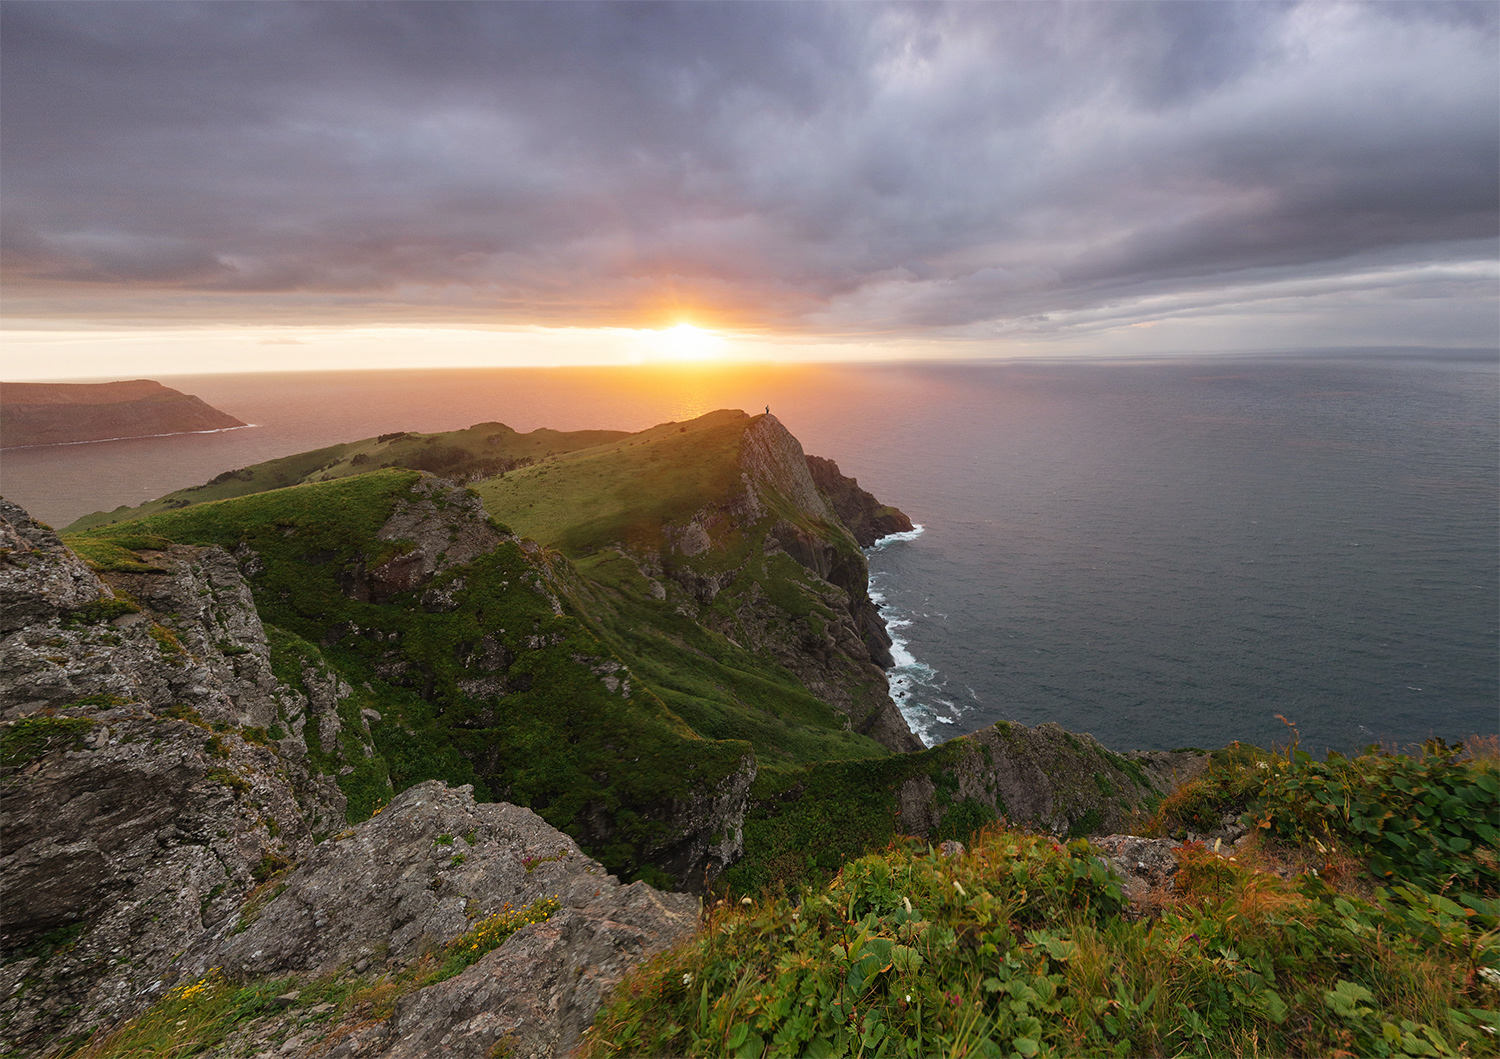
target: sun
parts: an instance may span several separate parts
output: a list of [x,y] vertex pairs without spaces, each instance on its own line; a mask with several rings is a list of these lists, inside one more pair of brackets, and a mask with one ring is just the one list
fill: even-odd
[[684,322],[663,330],[648,332],[646,336],[649,345],[658,356],[667,359],[682,361],[700,361],[713,359],[721,354],[726,344],[725,339],[712,332]]

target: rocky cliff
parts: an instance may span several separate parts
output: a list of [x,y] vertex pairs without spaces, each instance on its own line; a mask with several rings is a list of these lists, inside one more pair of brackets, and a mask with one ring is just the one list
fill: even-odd
[[84,384],[0,383],[0,447],[33,446],[207,431],[246,426],[242,422],[195,397],[146,379],[128,382]]
[[806,460],[811,477],[839,517],[862,548],[868,548],[881,538],[892,534],[912,531],[914,526],[909,517],[895,507],[882,504],[874,495],[859,487],[857,479],[843,475],[835,461],[809,455]]
[[[363,824],[346,825],[347,798],[338,785],[376,757],[367,712],[349,708],[355,691],[325,664],[301,658],[289,682],[277,678],[271,642],[235,558],[221,548],[136,538],[132,559],[99,576],[21,509],[0,499],[0,702],[0,822],[5,900],[0,906],[0,1039],[14,1052],[42,1054],[220,973],[237,981],[366,974],[370,989],[401,997],[391,1024],[361,1016],[343,1028],[321,1017],[318,1030],[300,1035],[297,1004],[243,1033],[268,1033],[285,1053],[317,1053],[336,1030],[344,1053],[486,1055],[503,1036],[514,1054],[553,1054],[570,1046],[609,987],[637,960],[692,931],[697,900],[620,882],[532,812],[509,805],[475,803],[469,789],[419,782]],[[527,906],[539,909],[506,945],[506,953],[441,981],[419,972],[432,953]],[[387,521],[405,533],[405,569],[440,567],[494,541],[444,539],[451,549],[434,557],[420,539],[431,489],[418,491]],[[723,832],[710,804],[699,822]]]
[[185,935],[228,914],[271,865],[285,865],[309,853],[316,839],[344,825],[345,798],[331,778],[309,767],[305,749],[294,737],[272,738],[277,719],[291,714],[318,724],[317,706],[272,676],[265,633],[233,561],[219,549],[172,548],[151,554],[152,563],[127,577],[138,596],[98,578],[51,533],[14,505],[0,499],[0,599],[5,617],[0,646],[0,795],[5,900],[0,906],[0,940],[7,954],[0,1010],[7,1039],[29,1046],[127,1012],[182,950]]

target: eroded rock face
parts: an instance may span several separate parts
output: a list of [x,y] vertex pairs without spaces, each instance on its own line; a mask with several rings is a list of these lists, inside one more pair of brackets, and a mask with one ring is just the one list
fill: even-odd
[[327,840],[285,880],[286,888],[247,922],[243,917],[220,936],[201,943],[182,961],[191,976],[216,965],[250,978],[289,973],[323,974],[364,959],[377,966],[402,964],[468,930],[473,920],[555,896],[567,907],[582,907],[619,882],[583,854],[575,842],[529,810],[504,803],[475,803],[471,787],[451,788],[431,780],[403,791],[378,815]]
[[911,531],[915,528],[910,519],[899,509],[882,504],[874,495],[859,487],[857,479],[843,475],[835,461],[809,455],[806,460],[812,478],[861,547],[868,548],[881,538],[892,534]]
[[1175,853],[1180,844],[1172,840],[1144,838],[1132,835],[1117,834],[1090,839],[1090,846],[1104,858],[1108,866],[1121,878],[1123,893],[1138,912],[1151,907],[1153,893],[1168,891],[1173,887],[1178,864]]
[[33,543],[8,585],[27,622],[0,635],[3,762],[0,766],[0,875],[5,881],[0,937],[7,955],[0,1008],[0,1036],[22,1050],[41,1050],[49,1040],[127,1014],[150,1000],[177,955],[202,931],[223,920],[270,866],[287,864],[311,851],[315,837],[343,826],[345,800],[330,777],[313,775],[295,746],[272,745],[266,727],[306,702],[277,683],[269,668],[265,634],[233,561],[217,548],[177,548],[151,555],[149,570],[116,575],[111,589],[20,508],[0,508],[0,537]]
[[[112,709],[98,715],[74,749],[56,749],[5,778],[0,823],[7,840],[0,867],[7,888],[0,928],[7,954],[28,954],[6,968],[11,986],[0,1006],[0,1037],[25,1050],[40,1050],[48,1040],[131,1014],[159,994],[171,978],[174,958],[197,936],[225,920],[268,868],[287,864],[313,849],[313,828],[337,826],[342,820],[343,798],[328,779],[310,777],[270,749],[184,721]],[[83,720],[70,716],[27,720]]]
[[[400,502],[376,535],[379,540],[403,543],[404,549],[368,569],[362,561],[349,572],[344,588],[349,597],[365,601],[386,602],[397,594],[422,588],[446,571],[473,561],[509,538],[494,527],[478,497],[448,481],[424,472],[411,488],[411,496]],[[421,602],[431,611],[452,609],[454,595],[465,588],[462,577],[428,589]]]
[[1025,823],[1062,835],[1098,834],[1122,830],[1129,818],[1147,797],[1165,795],[1173,785],[1165,779],[1175,771],[1179,781],[1206,764],[1206,756],[1188,753],[1155,760],[1150,770],[1134,759],[1135,755],[1118,755],[1106,749],[1090,735],[1068,732],[1051,722],[1031,728],[1012,722],[1002,722],[952,742],[959,755],[952,770],[958,788],[942,797],[936,785],[925,775],[908,780],[898,791],[903,831],[922,836],[937,828],[953,803],[969,802],[1013,823]]
[[800,443],[774,416],[768,414],[759,417],[743,432],[739,456],[740,464],[752,485],[769,486],[801,513],[832,523],[838,519],[808,472],[806,458]]
[[69,551],[51,529],[33,519],[19,506],[0,497],[0,633],[8,633],[27,625],[45,621],[112,596],[80,559]]
[[310,1039],[307,1050],[326,1055],[485,1056],[503,1039],[509,1055],[567,1055],[611,988],[639,961],[688,936],[697,928],[698,901],[689,895],[659,892],[641,882],[625,886],[527,808],[474,801],[470,790],[428,781],[401,793],[380,815],[325,843],[285,880],[285,888],[245,927],[234,923],[180,960],[185,978],[219,966],[246,977],[331,973],[354,966],[371,975],[398,967],[462,934],[488,915],[553,897],[562,907],[548,921],[529,925],[460,975],[403,997],[389,1023],[353,1028],[327,1027],[327,1036],[338,1042],[327,1053]]
[[[514,1054],[552,1054],[570,1049],[605,995],[634,963],[691,933],[697,922],[697,898],[620,884],[567,837],[524,808],[474,802],[471,791],[429,782],[410,788],[368,822],[345,827],[345,800],[331,777],[312,768],[368,741],[367,716],[347,703],[352,690],[309,649],[296,689],[282,685],[271,671],[267,638],[233,558],[216,548],[176,547],[144,554],[145,568],[97,577],[48,532],[12,505],[0,510],[0,535],[22,559],[4,582],[26,621],[0,635],[0,689],[5,706],[0,785],[4,901],[0,905],[0,1044],[7,1051],[45,1055],[69,1037],[134,1015],[174,987],[217,968],[239,978],[395,971],[462,935],[487,916],[552,897],[563,907],[549,921],[524,928],[500,949],[460,976],[405,997],[392,1023],[339,1027],[339,1041],[309,1041],[315,1052],[486,1055],[503,1036]],[[723,865],[739,853],[741,808],[754,762],[691,805],[674,807],[686,859]],[[599,675],[625,686],[617,669]]]
[[[640,882],[606,891],[584,908],[566,908],[546,922],[527,927],[462,975],[419,991],[400,1002],[387,1032],[378,1041],[390,1043],[380,1054],[402,1059],[421,1057],[510,1055],[520,1059],[543,1059],[570,1054],[610,993],[630,969],[656,953],[692,935],[697,923],[697,904],[683,895],[661,893]],[[331,1056],[370,1054],[351,1040],[327,1053]]]

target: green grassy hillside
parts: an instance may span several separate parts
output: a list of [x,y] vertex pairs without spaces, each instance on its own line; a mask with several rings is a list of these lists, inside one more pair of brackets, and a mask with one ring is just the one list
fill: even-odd
[[[960,837],[1000,816],[1041,812],[1016,803],[992,774],[1008,753],[1045,770],[1026,781],[1050,827],[1080,834],[1159,796],[1117,756],[1058,732],[1019,731],[898,756],[865,731],[896,712],[855,626],[866,575],[861,551],[812,483],[799,445],[772,418],[726,411],[633,434],[516,435],[488,425],[461,433],[502,453],[574,445],[463,490],[409,470],[389,468],[168,509],[71,535],[68,542],[102,568],[138,568],[168,542],[221,545],[240,558],[289,684],[308,663],[332,666],[380,720],[371,728],[378,760],[339,779],[358,808],[372,809],[387,773],[396,790],[429,777],[474,784],[479,795],[531,805],[621,874],[669,873],[680,886],[690,854],[675,826],[698,792],[731,780],[747,788],[743,857],[725,879],[739,893],[827,878],[844,861],[915,830],[925,837]],[[353,466],[346,447],[339,460],[315,452],[221,485],[249,489],[281,473],[335,474]],[[357,443],[419,453],[450,441],[406,437]],[[495,539],[451,564],[477,527]],[[420,533],[407,511],[430,507]]]
[[619,431],[587,431],[561,432],[542,428],[523,435],[500,423],[480,423],[465,430],[436,433],[396,432],[297,454],[222,473],[207,483],[173,492],[142,505],[85,515],[68,527],[68,532],[77,532],[203,502],[240,497],[313,481],[328,481],[390,467],[429,471],[459,481],[490,477],[553,455],[593,446],[627,436]]
[[518,533],[559,549],[574,559],[620,543],[632,549],[659,549],[664,542],[663,527],[688,521],[699,511],[741,489],[737,459],[741,437],[748,421],[741,411],[718,411],[684,424],[670,423],[555,456],[476,486],[489,511],[509,522]]
[[[575,561],[594,628],[700,733],[752,740],[762,760],[796,762],[883,756],[882,747],[842,729],[868,731],[881,711],[894,714],[883,680],[851,629],[849,595],[864,599],[867,571],[858,545],[817,496],[800,454],[751,473],[741,455],[747,435],[755,430],[790,439],[773,419],[722,409],[686,423],[673,423],[552,458],[476,486],[491,514]],[[777,537],[796,536],[806,553],[794,561]],[[843,588],[837,590],[807,564],[811,554]],[[837,699],[810,689],[837,687]]]
[[258,611],[270,627],[282,674],[295,681],[300,655],[324,657],[382,719],[371,727],[375,746],[397,790],[428,778],[475,785],[477,795],[528,804],[555,825],[581,838],[612,871],[668,880],[661,867],[682,854],[678,809],[747,769],[751,747],[744,741],[700,738],[642,680],[633,680],[612,650],[558,598],[568,587],[549,559],[492,525],[496,546],[468,562],[439,570],[429,580],[377,602],[365,588],[414,551],[412,540],[381,538],[382,528],[403,509],[429,511],[458,537],[484,516],[463,507],[414,471],[385,470],[335,481],[298,486],[161,513],[68,537],[68,544],[103,570],[148,566],[152,552],[170,542],[221,545],[244,560]]

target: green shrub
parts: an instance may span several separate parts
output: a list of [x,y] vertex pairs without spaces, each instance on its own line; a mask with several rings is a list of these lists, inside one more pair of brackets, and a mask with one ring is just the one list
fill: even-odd
[[1412,883],[1425,889],[1442,891],[1452,885],[1493,895],[1500,892],[1496,850],[1500,845],[1500,771],[1493,762],[1460,759],[1462,748],[1436,739],[1425,744],[1418,757],[1375,750],[1351,759],[1332,753],[1324,763],[1296,756],[1291,764],[1271,770],[1263,791],[1262,826],[1282,842],[1345,845],[1366,860],[1372,872],[1382,879]]
[[96,722],[90,719],[35,716],[12,722],[0,728],[0,767],[11,769],[19,768],[45,755],[59,751],[77,749]]
[[[1290,881],[1250,870],[1194,844],[1184,847],[1178,889],[1155,920],[1128,919],[1115,881],[1082,841],[1063,846],[1046,837],[989,829],[962,855],[945,859],[924,845],[898,847],[848,864],[831,885],[752,905],[722,907],[696,939],[653,960],[626,980],[597,1018],[584,1054],[747,1056],[1326,1055],[1495,1055],[1493,996],[1475,972],[1500,965],[1493,914],[1417,891],[1381,893],[1374,903],[1339,893],[1313,877]],[[1431,936],[1415,935],[1407,921],[1422,923]]]

